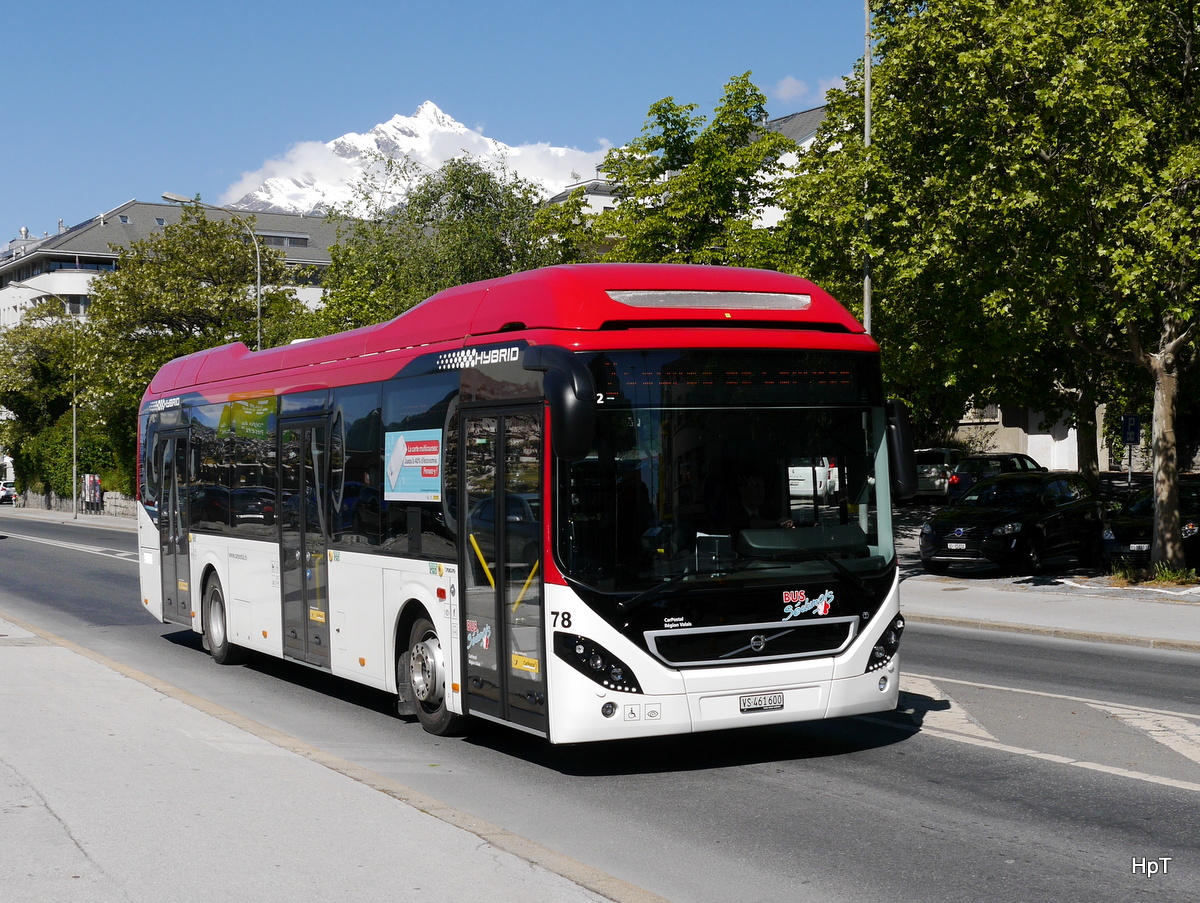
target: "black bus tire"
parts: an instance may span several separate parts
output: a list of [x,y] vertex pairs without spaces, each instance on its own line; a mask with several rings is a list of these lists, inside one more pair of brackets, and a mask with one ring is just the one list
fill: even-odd
[[221,582],[216,576],[211,576],[206,584],[202,612],[202,622],[208,647],[214,661],[223,665],[243,665],[247,659],[247,651],[231,641],[228,628],[228,618]]
[[449,710],[446,697],[447,674],[439,637],[432,622],[423,616],[415,622],[411,631],[407,653],[397,658],[402,662],[407,657],[407,670],[397,678],[407,682],[407,695],[424,730],[438,736],[450,736],[462,733],[465,718]]

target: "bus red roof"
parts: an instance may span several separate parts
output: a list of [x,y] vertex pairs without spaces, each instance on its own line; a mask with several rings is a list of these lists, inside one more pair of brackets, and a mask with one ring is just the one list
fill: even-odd
[[437,294],[385,323],[255,353],[239,342],[172,360],[157,373],[147,390],[147,397],[165,395],[198,385],[351,360],[393,351],[469,341],[530,330],[592,331],[646,328],[713,326],[806,329],[862,336],[864,328],[830,295],[808,280],[778,272],[737,268],[663,264],[584,264],[549,267],[453,288]]

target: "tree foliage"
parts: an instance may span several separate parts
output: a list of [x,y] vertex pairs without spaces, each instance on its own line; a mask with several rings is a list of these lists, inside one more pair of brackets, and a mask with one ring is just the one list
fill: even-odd
[[612,238],[613,245],[606,258],[616,261],[695,263],[777,268],[773,233],[762,225],[762,215],[773,203],[784,165],[781,158],[795,145],[780,133],[766,130],[765,96],[752,84],[749,72],[730,80],[710,122],[696,113],[696,104],[679,104],[670,96],[653,104],[640,137],[608,152],[603,166],[620,204],[598,216],[596,231]]
[[[472,157],[451,159],[436,171],[428,171],[407,160],[382,160],[356,187],[353,209],[367,211],[357,216],[348,208],[331,213],[338,222],[338,241],[331,250],[332,264],[324,277],[325,302],[317,317],[319,331],[333,332],[388,320],[442,289],[547,265],[584,260],[590,242],[580,194],[572,197],[566,206],[545,207],[540,187],[511,173],[504,165],[495,169]],[[404,203],[396,207],[387,205],[400,183],[412,184]]]
[[958,398],[1007,396],[1051,410],[1061,389],[1077,389],[1087,405],[1141,373],[1154,388],[1154,456],[1158,496],[1155,559],[1180,564],[1174,423],[1179,369],[1190,360],[1197,323],[1196,241],[1200,234],[1200,121],[1196,114],[1196,0],[878,0],[874,5],[877,36],[872,146],[863,148],[861,79],[834,95],[819,146],[791,187],[789,238],[799,264],[844,283],[861,274],[865,254],[871,255],[877,289],[876,331],[888,350],[888,370],[928,401],[947,389]]
[[[244,217],[245,227],[235,220],[209,219],[199,204],[185,206],[180,223],[167,226],[160,234],[117,250],[116,270],[99,275],[92,283],[83,362],[89,375],[81,389],[96,425],[104,431],[127,478],[126,489],[131,488],[136,437],[136,411],[141,397],[154,373],[170,359],[237,340],[256,347],[259,307],[256,295],[257,268],[255,250],[245,229],[254,230],[254,218]],[[261,318],[264,347],[289,342],[305,316],[296,295],[295,281],[303,276],[287,267],[282,252],[260,245],[262,294]]]

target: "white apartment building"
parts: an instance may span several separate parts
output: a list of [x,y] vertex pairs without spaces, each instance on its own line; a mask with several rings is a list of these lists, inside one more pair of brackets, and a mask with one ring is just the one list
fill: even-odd
[[[35,237],[24,227],[17,237],[0,246],[0,329],[16,325],[27,308],[46,298],[62,298],[72,315],[85,315],[90,297],[90,283],[99,273],[114,269],[118,254],[114,247],[127,247],[137,241],[145,240],[181,219],[181,207],[166,203],[144,203],[132,200],[68,229],[60,219],[56,233]],[[290,264],[316,267],[319,272],[330,264],[329,246],[336,240],[336,228],[322,217],[277,213],[255,213],[254,239],[263,246],[281,250]],[[312,306],[320,296],[319,285],[301,288],[300,298]],[[205,211],[210,218],[233,218],[233,213],[210,208]]]

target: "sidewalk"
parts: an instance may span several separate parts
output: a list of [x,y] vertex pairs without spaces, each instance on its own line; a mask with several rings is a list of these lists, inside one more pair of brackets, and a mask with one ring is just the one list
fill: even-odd
[[657,897],[399,785],[39,630],[0,620],[0,883],[6,903],[158,903],[236,898],[268,903],[302,900],[421,901],[596,903],[606,900],[666,903]]
[[0,523],[11,515],[13,520],[25,518],[48,522],[136,531],[137,527],[135,517],[104,514],[91,514],[79,513],[76,517],[73,512],[31,507],[4,506],[0,507]]
[[1161,590],[1143,587],[1111,587],[1099,581],[1067,575],[1031,579],[1016,583],[948,577],[916,576],[903,580],[900,590],[902,611],[910,621],[1009,631],[1071,639],[1200,653],[1200,588]]

